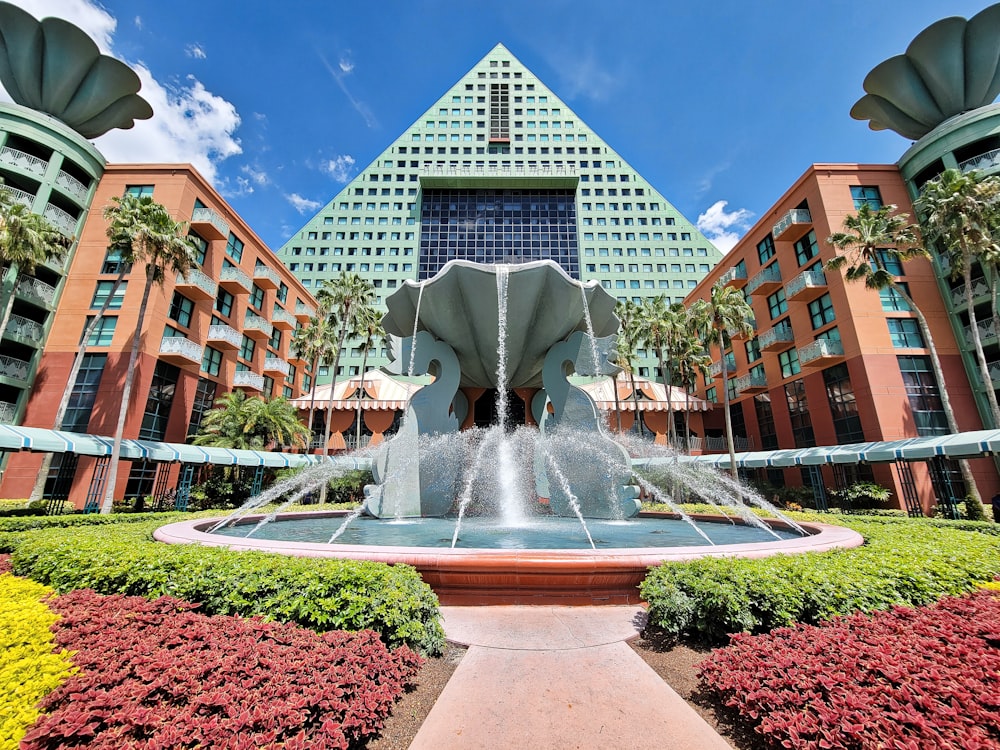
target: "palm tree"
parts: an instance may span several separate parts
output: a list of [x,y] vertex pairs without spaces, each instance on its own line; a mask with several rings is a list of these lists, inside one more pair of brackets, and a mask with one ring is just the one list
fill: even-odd
[[656,351],[663,383],[667,397],[668,415],[667,436],[668,442],[676,437],[671,395],[671,390],[673,383],[673,356],[677,339],[682,334],[685,311],[680,303],[668,305],[664,295],[653,298],[646,298],[642,307],[642,321],[644,328],[644,342]]
[[[970,323],[969,327],[980,374],[990,408],[994,427],[1000,427],[1000,407],[992,384],[979,330],[973,295],[972,266],[981,259],[995,265],[1000,252],[1000,179],[985,175],[979,171],[963,172],[957,169],[947,169],[938,177],[926,183],[914,204],[926,243],[935,244],[949,255],[953,278],[961,274],[965,288],[965,299]],[[992,310],[996,321],[996,280],[994,274]]]
[[359,338],[363,356],[361,371],[361,384],[358,390],[355,449],[359,448],[360,444],[362,413],[362,401],[364,394],[364,380],[368,357],[371,350],[380,348],[385,340],[386,333],[381,324],[382,313],[370,306],[360,307],[355,335]]
[[315,403],[317,386],[316,379],[320,365],[329,366],[336,342],[331,335],[331,330],[326,311],[320,309],[307,325],[297,328],[292,337],[291,345],[294,350],[309,363],[312,376],[310,392],[309,421],[310,440],[309,447],[313,444],[315,432]]
[[6,330],[12,312],[15,295],[13,290],[21,273],[33,273],[37,264],[61,259],[71,243],[70,239],[61,234],[44,217],[32,212],[28,206],[16,200],[6,187],[0,185],[0,267],[7,266],[12,277],[12,288],[0,319],[0,338]]
[[[358,309],[374,303],[374,289],[370,281],[363,279],[355,273],[342,272],[338,278],[325,281],[317,294],[317,299],[329,312],[328,318],[334,331],[336,340],[331,369],[332,377],[323,444],[323,457],[329,456],[329,442],[332,419],[335,387],[340,359],[348,334],[357,328]],[[320,502],[325,502],[328,484],[324,483],[321,490]]]
[[237,390],[222,395],[215,403],[216,408],[206,413],[193,444],[239,449],[266,450],[279,446],[304,444],[308,437],[308,430],[298,418],[296,410],[289,400],[283,396],[270,399],[255,397],[249,399],[243,391]]
[[733,337],[743,337],[748,338],[754,336],[753,313],[752,309],[739,289],[718,283],[712,287],[710,298],[704,308],[705,315],[708,325],[706,344],[718,344],[720,356],[726,437],[730,460],[730,470],[734,480],[739,478],[735,458],[735,448],[732,430],[728,384],[728,367],[726,359],[726,351],[730,346]]
[[[903,299],[915,315],[928,349],[942,405],[950,431],[957,434],[959,430],[946,386],[938,352],[925,316],[905,288],[886,267],[886,258],[901,263],[914,258],[929,258],[929,251],[917,244],[916,229],[908,220],[908,215],[897,213],[897,206],[889,204],[874,211],[868,204],[862,204],[856,215],[847,215],[844,220],[845,231],[833,234],[826,241],[831,245],[844,253],[828,261],[825,266],[829,270],[844,270],[847,281],[863,281],[868,289],[879,291],[891,288]],[[979,494],[968,462],[963,459],[959,463],[968,492],[978,498]]]
[[146,280],[136,322],[130,357],[122,390],[122,397],[108,470],[108,485],[100,513],[108,513],[112,511],[123,434],[138,357],[144,321],[153,284],[161,287],[168,269],[185,276],[195,264],[196,249],[192,241],[187,237],[185,224],[174,220],[165,207],[148,196],[138,197],[127,193],[122,197],[113,197],[113,204],[105,208],[104,217],[109,223],[107,231],[109,247],[119,251],[120,256],[145,265]]
[[[627,371],[629,377],[633,400],[635,404],[635,419],[638,423],[640,435],[644,435],[644,428],[638,406],[639,400],[635,380],[635,372],[633,361],[636,356],[643,334],[642,321],[642,307],[630,300],[616,302],[615,313],[620,323],[617,346],[618,357],[616,363],[620,367]],[[621,431],[620,415],[619,417],[619,431]]]

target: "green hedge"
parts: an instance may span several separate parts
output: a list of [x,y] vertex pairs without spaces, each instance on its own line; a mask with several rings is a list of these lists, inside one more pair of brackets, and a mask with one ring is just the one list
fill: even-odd
[[[968,522],[941,522],[873,517],[853,518],[840,516],[835,523],[858,530],[866,539],[865,545],[856,549],[755,559],[707,558],[686,563],[668,563],[652,569],[641,586],[642,597],[649,602],[648,624],[674,636],[719,643],[733,632],[765,632],[794,622],[813,623],[857,611],[869,612],[897,605],[921,605],[971,590],[976,582],[988,581],[1000,575],[1000,538],[993,524]],[[834,521],[830,516],[813,516],[811,520]]]
[[152,541],[151,534],[164,520],[120,524],[111,529],[97,521],[73,528],[54,528],[0,535],[0,547],[12,550],[13,571],[48,585],[60,592],[89,587],[100,593],[155,597],[167,595],[202,604],[208,614],[257,615],[280,621],[295,622],[318,631],[374,629],[391,648],[404,643],[426,654],[438,653],[443,645],[443,632],[439,622],[437,597],[411,566],[348,560],[301,558],[190,545],[168,545]]

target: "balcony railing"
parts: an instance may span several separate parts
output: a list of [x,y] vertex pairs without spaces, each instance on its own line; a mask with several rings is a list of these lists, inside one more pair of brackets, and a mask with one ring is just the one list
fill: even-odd
[[16,292],[17,296],[35,301],[40,303],[44,306],[49,307],[53,305],[56,292],[55,288],[31,276],[24,276],[19,281],[16,288]]
[[[988,320],[978,322],[979,333],[981,342],[993,341],[998,338],[998,331],[1000,331],[1000,325],[994,320]],[[966,326],[964,330],[966,340],[971,348],[973,343],[971,326]]]
[[263,392],[264,384],[264,379],[262,375],[251,371],[235,371],[233,379],[233,387],[238,388],[245,388]]
[[51,203],[47,203],[43,211],[43,216],[61,233],[65,236],[71,238],[75,237],[77,223],[77,219],[67,212]]
[[764,294],[769,294],[781,286],[782,280],[779,266],[775,263],[764,268],[752,277],[747,284],[747,291],[752,294],[758,292]]
[[201,364],[204,353],[204,347],[194,341],[182,336],[173,336],[171,337],[164,337],[161,341],[159,352],[163,358],[176,364]]
[[1000,385],[1000,360],[996,360],[987,363],[987,368],[992,382],[996,384]]
[[303,322],[306,322],[314,316],[316,312],[314,308],[306,304],[301,301],[297,301],[295,307],[295,316],[301,320],[304,318]]
[[189,295],[201,300],[215,299],[217,292],[217,284],[212,278],[200,270],[194,269],[189,269],[186,275],[178,273],[176,279],[176,286],[185,290]]
[[422,174],[426,176],[519,176],[523,175],[540,176],[576,176],[576,167],[560,166],[545,166],[479,165],[477,166],[441,166],[423,167]]
[[[791,209],[782,216],[772,228],[772,235],[776,239],[794,226],[804,228],[812,224],[811,213],[806,209]],[[784,238],[787,239],[797,239],[797,237]],[[800,237],[803,232],[798,232]]]
[[735,384],[735,389],[737,393],[755,393],[764,391],[768,389],[768,383],[765,375],[761,373],[749,373],[736,379]]
[[5,355],[0,355],[0,376],[10,378],[21,381],[27,381],[29,376],[30,366],[30,362]]
[[237,294],[250,292],[252,287],[252,282],[249,275],[236,266],[224,266],[221,271],[219,281],[219,285],[228,291]]
[[736,287],[741,288],[747,283],[747,273],[745,267],[732,267],[720,276],[719,283]]
[[44,343],[45,334],[44,327],[36,321],[17,315],[11,315],[7,327],[3,332],[4,337],[10,336],[35,345],[40,345]]
[[0,424],[13,424],[15,419],[17,408],[16,404],[14,403],[0,401]]
[[207,340],[222,349],[239,349],[242,343],[242,334],[238,331],[230,326],[223,324],[214,324],[209,326]]
[[[972,295],[974,304],[981,298],[988,297],[991,291],[988,281],[983,277],[972,278]],[[955,307],[966,307],[966,285],[963,283],[952,289],[951,294],[952,302]]]
[[273,332],[273,328],[272,324],[263,318],[253,313],[247,313],[244,324],[244,333],[253,338],[257,338],[270,339]]
[[229,233],[229,226],[225,219],[212,209],[205,207],[196,207],[192,213],[191,226],[200,234],[207,239],[213,240],[226,238]]
[[[711,364],[709,372],[713,377],[721,375],[722,371],[722,365],[721,361],[716,361]],[[736,367],[735,363],[729,362],[727,359],[727,373],[733,373],[736,371]]]
[[264,264],[256,264],[253,274],[254,281],[260,287],[264,289],[275,289],[280,285],[281,281],[280,276],[276,270]]
[[56,178],[56,185],[60,187],[81,203],[86,203],[87,195],[90,189],[77,179],[65,171],[60,170]]
[[29,192],[8,185],[2,186],[11,196],[13,203],[20,203],[30,208],[32,207],[35,199],[35,195]]
[[798,354],[800,365],[806,365],[812,363],[820,363],[824,361],[841,358],[845,355],[842,342],[834,339],[818,339],[799,349]]
[[263,371],[271,373],[279,373],[282,377],[286,377],[288,375],[290,368],[289,363],[284,359],[273,357],[266,357],[264,362]]
[[[725,436],[709,436],[704,438],[698,437],[692,437],[689,441],[689,450],[700,450],[708,452],[728,451],[727,441]],[[736,435],[733,439],[734,441],[734,447],[737,452],[747,451],[753,449],[753,442],[751,438]]]
[[777,351],[789,349],[794,345],[794,335],[791,329],[783,326],[779,326],[768,330],[758,336],[758,345],[761,351]]
[[296,327],[297,321],[294,315],[283,309],[277,307],[272,314],[272,323],[275,327],[287,330],[291,330]]
[[827,280],[823,271],[803,271],[785,285],[785,291],[786,299],[798,301],[811,301],[823,295],[827,289]]
[[22,170],[43,177],[48,167],[48,161],[11,147],[5,147],[0,150],[0,163],[7,165],[16,167]]
[[963,172],[968,172],[974,170],[991,170],[1000,168],[1000,149],[995,149],[963,161],[958,164],[959,169]]

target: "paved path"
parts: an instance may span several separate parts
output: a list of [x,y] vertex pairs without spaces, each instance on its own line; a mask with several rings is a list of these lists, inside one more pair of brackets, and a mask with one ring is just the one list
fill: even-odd
[[634,750],[731,750],[731,746],[722,738],[625,643],[640,632],[644,615],[642,608],[631,606],[573,607],[542,606],[441,607],[446,635],[450,640],[470,647],[410,746],[412,750],[504,750],[554,750],[573,749]]

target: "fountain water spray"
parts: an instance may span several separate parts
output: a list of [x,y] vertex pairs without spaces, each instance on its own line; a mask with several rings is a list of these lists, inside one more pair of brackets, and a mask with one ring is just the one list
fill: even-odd
[[413,375],[415,365],[416,341],[418,330],[421,303],[425,286],[425,282],[420,282],[418,296],[414,318],[413,332],[411,342],[411,348],[407,374],[409,378],[414,376]]
[[509,267],[505,265],[498,265],[496,276],[498,307],[497,379],[496,377],[498,422],[501,432],[506,432],[508,403],[507,390],[507,334]]
[[595,545],[580,508],[578,499],[572,491],[568,480],[553,460],[550,454],[546,454],[546,464],[557,480],[562,490],[565,494],[571,507],[582,525],[583,530],[592,549],[597,549]]

